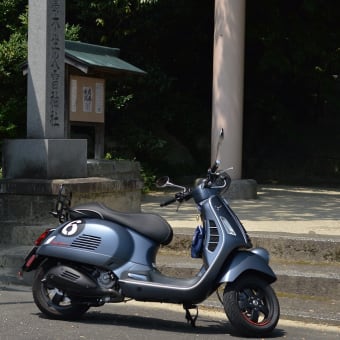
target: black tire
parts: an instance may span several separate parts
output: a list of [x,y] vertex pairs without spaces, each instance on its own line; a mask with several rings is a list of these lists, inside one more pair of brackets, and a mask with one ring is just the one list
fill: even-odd
[[37,306],[43,314],[44,313],[47,317],[54,319],[59,319],[68,320],[77,319],[83,315],[89,308],[89,306],[85,304],[74,303],[64,292],[56,288],[46,284],[43,279],[45,278],[48,273],[56,264],[52,262],[47,262],[38,268],[33,281],[32,289],[34,301]]
[[268,334],[274,330],[279,320],[280,312],[279,302],[273,289],[264,279],[253,274],[245,274],[232,283],[228,284],[224,290],[223,299],[224,308],[227,316],[233,327],[241,334],[247,336],[263,336]]

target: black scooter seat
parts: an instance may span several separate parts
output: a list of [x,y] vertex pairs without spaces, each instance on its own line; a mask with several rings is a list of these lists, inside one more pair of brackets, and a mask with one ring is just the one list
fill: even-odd
[[168,222],[159,215],[148,213],[124,213],[115,211],[100,203],[95,202],[91,203],[81,204],[70,209],[70,217],[72,220],[80,218],[97,218],[111,221],[132,229],[149,238],[163,245],[167,245],[171,242],[173,235],[173,231]]

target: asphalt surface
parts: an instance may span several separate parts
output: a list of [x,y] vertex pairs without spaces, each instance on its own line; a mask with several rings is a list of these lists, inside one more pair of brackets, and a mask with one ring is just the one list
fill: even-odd
[[[0,340],[14,340],[23,339],[27,340],[40,339],[62,340],[67,339],[120,339],[156,339],[170,340],[177,339],[207,339],[211,340],[234,339],[242,338],[231,326],[223,312],[200,309],[196,327],[194,328],[187,324],[182,306],[154,303],[147,303],[131,301],[127,303],[107,304],[98,308],[91,308],[81,319],[73,321],[52,320],[45,317],[34,304],[29,287],[13,287],[7,288],[0,287]],[[340,339],[340,327],[280,320],[275,330],[266,338],[271,339],[279,339],[316,340],[323,339],[332,340]]]

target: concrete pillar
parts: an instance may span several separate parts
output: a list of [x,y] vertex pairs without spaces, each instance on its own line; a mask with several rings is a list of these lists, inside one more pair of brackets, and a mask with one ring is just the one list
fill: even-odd
[[[245,0],[215,0],[215,19],[214,42],[213,77],[212,129],[211,144],[211,154],[212,162],[218,157],[221,161],[221,168],[227,168],[233,166],[234,170],[229,172],[233,180],[242,178],[242,143],[243,109],[244,57],[245,14]],[[224,132],[224,140],[221,145],[217,154],[219,131],[223,128]]]

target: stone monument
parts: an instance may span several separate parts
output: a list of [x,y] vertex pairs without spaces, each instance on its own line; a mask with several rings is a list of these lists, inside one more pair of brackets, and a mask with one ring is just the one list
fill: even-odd
[[48,226],[55,226],[57,222],[49,213],[55,206],[56,197],[61,184],[67,185],[73,193],[72,205],[95,200],[102,202],[112,209],[123,211],[140,211],[141,187],[139,162],[104,161],[93,163],[87,161],[87,139],[68,139],[65,94],[65,42],[64,34],[65,20],[65,0],[29,0],[28,58],[27,75],[27,139],[6,140],[3,145],[3,177],[0,181],[0,243],[30,244]]
[[27,91],[27,139],[8,140],[4,142],[3,155],[3,173],[6,178],[35,178],[42,179],[87,177],[87,141],[83,139],[65,139],[66,134],[64,109],[65,109],[64,97],[65,79],[64,52],[65,40],[64,36],[65,20],[65,0],[29,0],[28,58]]

